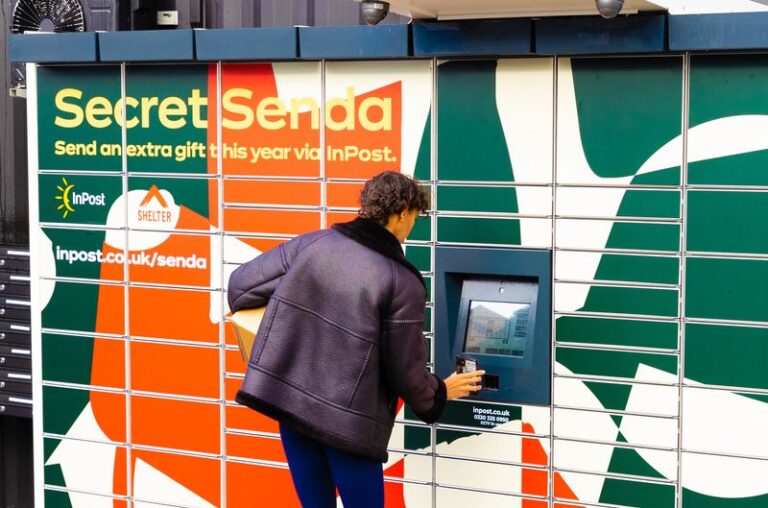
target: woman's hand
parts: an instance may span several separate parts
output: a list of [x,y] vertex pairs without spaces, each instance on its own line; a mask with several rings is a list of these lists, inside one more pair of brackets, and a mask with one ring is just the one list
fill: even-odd
[[447,392],[447,400],[453,400],[458,398],[465,397],[481,389],[482,376],[486,371],[476,371],[462,374],[454,373],[444,380]]

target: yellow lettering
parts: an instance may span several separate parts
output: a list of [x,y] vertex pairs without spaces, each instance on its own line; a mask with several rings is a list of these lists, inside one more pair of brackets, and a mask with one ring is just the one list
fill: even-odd
[[207,119],[202,119],[201,114],[201,107],[207,107],[208,101],[207,97],[201,97],[199,89],[193,89],[191,97],[188,98],[188,103],[192,110],[193,120],[192,118],[192,123],[195,128],[202,129],[207,129]]
[[159,102],[159,97],[141,97],[141,124],[142,128],[149,128],[150,124],[150,115],[152,108],[157,106]]
[[247,89],[239,88],[234,88],[225,92],[222,98],[223,111],[243,116],[241,120],[233,120],[223,115],[222,123],[222,127],[227,129],[240,130],[246,129],[252,125],[254,121],[254,112],[248,105],[235,103],[234,98],[243,98],[249,100],[252,98],[252,91]]
[[[363,128],[370,131],[388,130],[392,130],[392,109],[391,98],[382,99],[373,97],[369,97],[362,101],[359,108],[358,117],[360,123]],[[368,113],[372,107],[377,107],[381,110],[382,114],[381,120],[375,122],[370,120]]]
[[[114,111],[115,120],[118,125],[122,127],[123,123],[123,98],[115,102]],[[126,105],[125,107],[127,116],[128,107],[135,108],[139,106],[139,101],[133,97],[128,96],[125,100]],[[140,122],[138,118],[135,116],[127,120],[126,128],[130,129],[136,127]]]
[[[349,130],[354,130],[354,108],[355,96],[353,87],[347,87],[347,95],[346,99],[336,98],[329,100],[326,106],[326,125],[329,129],[334,131]],[[340,122],[333,119],[333,110],[338,107],[342,107],[344,111],[344,117]]]
[[85,111],[87,123],[91,126],[98,129],[109,127],[112,123],[112,119],[110,117],[112,114],[112,105],[106,97],[97,96],[88,101]]
[[[187,108],[186,104],[180,97],[166,97],[160,104],[158,113],[160,122],[164,127],[171,129],[178,129],[183,127],[187,124],[185,117],[187,114]],[[171,117],[177,117],[174,119]]]
[[319,129],[319,123],[320,119],[319,117],[320,109],[316,101],[312,98],[291,99],[290,129],[299,130],[299,122],[300,108],[304,106],[309,108],[311,119],[311,129],[315,130]]
[[[286,126],[286,120],[283,118],[286,114],[285,105],[278,97],[268,97],[259,102],[256,115],[259,125],[267,130],[277,130]],[[278,119],[270,120],[269,117],[278,117]]]
[[56,107],[62,112],[71,114],[72,118],[64,118],[57,115],[55,118],[55,125],[64,128],[76,128],[80,126],[83,120],[83,112],[82,108],[75,104],[70,104],[64,100],[68,98],[81,99],[83,94],[81,90],[70,88],[64,88],[57,93],[55,99]]

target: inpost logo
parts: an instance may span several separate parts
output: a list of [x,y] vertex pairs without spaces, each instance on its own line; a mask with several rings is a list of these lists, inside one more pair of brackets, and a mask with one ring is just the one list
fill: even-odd
[[106,202],[105,193],[96,194],[92,194],[88,192],[74,192],[75,187],[75,183],[69,183],[65,177],[62,177],[62,185],[57,185],[57,189],[61,194],[55,196],[56,201],[62,201],[56,209],[63,211],[62,218],[66,219],[70,213],[75,213],[74,205],[105,206]]

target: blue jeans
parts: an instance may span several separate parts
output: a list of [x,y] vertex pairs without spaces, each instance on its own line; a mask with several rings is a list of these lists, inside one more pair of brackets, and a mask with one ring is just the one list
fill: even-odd
[[336,489],[337,487],[345,508],[384,508],[384,492],[382,463],[362,458],[332,448],[293,430],[281,423],[280,430],[283,447],[285,451],[293,480],[298,496],[304,508],[336,508]]

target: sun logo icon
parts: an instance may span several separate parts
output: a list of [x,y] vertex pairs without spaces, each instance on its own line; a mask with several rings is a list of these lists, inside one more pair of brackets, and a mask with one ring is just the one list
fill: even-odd
[[54,198],[62,202],[57,208],[57,210],[63,210],[63,218],[66,218],[70,212],[74,213],[75,211],[71,204],[69,197],[70,192],[76,186],[73,184],[69,184],[66,179],[67,178],[62,177],[63,188],[61,185],[57,185],[57,189],[62,193]]

